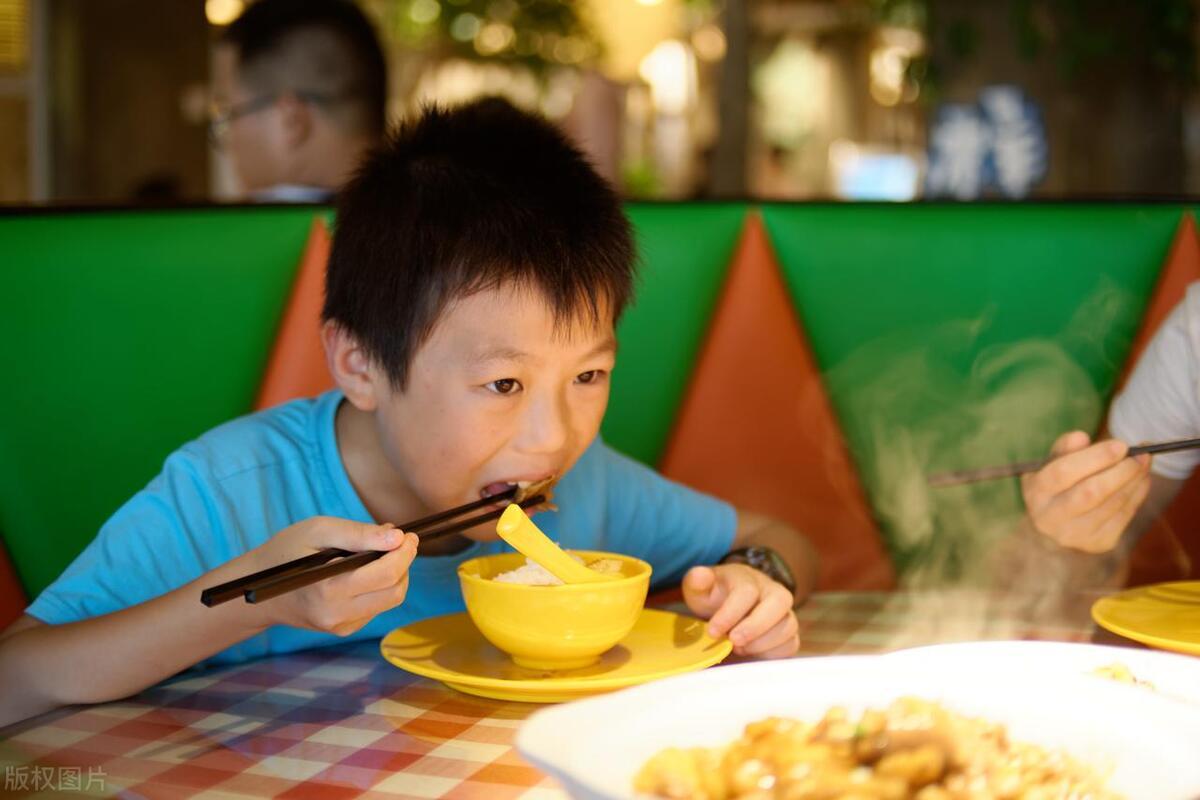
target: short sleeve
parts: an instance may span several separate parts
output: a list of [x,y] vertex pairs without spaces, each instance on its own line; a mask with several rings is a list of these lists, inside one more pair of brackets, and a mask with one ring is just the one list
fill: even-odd
[[48,624],[62,624],[103,615],[144,602],[190,582],[231,556],[220,531],[218,507],[210,484],[194,461],[181,450],[167,459],[162,472],[147,487],[132,497],[104,524],[96,537],[54,582],[41,593],[27,609],[28,614]]
[[641,558],[653,565],[655,586],[678,583],[688,568],[700,564],[713,564],[731,549],[737,525],[736,511],[730,504],[667,479],[640,463],[605,446],[602,451],[608,533],[614,550]]
[[[1126,386],[1113,402],[1109,417],[1109,429],[1114,436],[1131,445],[1147,442],[1200,437],[1200,399],[1198,395],[1196,338],[1198,321],[1193,309],[1200,301],[1200,287],[1194,286],[1161,326],[1138,362]],[[1151,472],[1166,478],[1180,480],[1188,478],[1200,461],[1200,450],[1155,455]]]

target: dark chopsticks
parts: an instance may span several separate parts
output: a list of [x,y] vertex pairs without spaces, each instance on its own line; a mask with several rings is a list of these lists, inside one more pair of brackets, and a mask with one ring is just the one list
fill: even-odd
[[[947,472],[931,476],[928,480],[929,487],[938,488],[989,480],[1013,477],[1038,470],[1050,462],[1052,457],[1039,460],[1019,462],[971,470]],[[1187,439],[1130,446],[1127,453],[1130,457],[1140,455],[1173,452],[1190,449],[1200,448],[1200,438]]]
[[[288,575],[272,579],[243,591],[247,603],[262,602],[294,590],[357,568],[376,560],[391,551],[361,551],[333,563],[309,567]],[[499,518],[505,509],[497,509],[417,535],[422,542],[468,529],[483,522]],[[524,509],[546,502],[544,496],[536,495],[518,503]]]
[[[201,603],[211,607],[242,596],[249,602],[259,602],[353,569],[377,559],[391,551],[366,551],[357,553],[338,548],[327,548],[315,553],[206,589],[201,593]],[[464,514],[517,496],[519,489],[514,487],[505,491],[452,509],[427,516],[398,526],[403,531],[416,533],[423,542],[462,531],[492,519],[498,519],[503,512],[503,507],[438,527],[433,526]],[[538,494],[519,501],[521,508],[529,508],[547,502],[546,494]]]

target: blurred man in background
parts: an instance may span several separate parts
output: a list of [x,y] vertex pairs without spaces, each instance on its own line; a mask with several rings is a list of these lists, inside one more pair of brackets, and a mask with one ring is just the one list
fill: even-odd
[[326,202],[354,172],[365,153],[380,141],[385,131],[386,61],[372,25],[354,4],[341,0],[259,0],[226,29],[217,48],[214,65],[213,106],[210,129],[214,142],[226,149],[244,194],[252,200],[284,202]]

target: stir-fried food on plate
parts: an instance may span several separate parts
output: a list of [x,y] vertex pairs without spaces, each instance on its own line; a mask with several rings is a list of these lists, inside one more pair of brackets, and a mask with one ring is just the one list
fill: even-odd
[[900,698],[883,710],[867,710],[856,720],[836,706],[816,723],[774,717],[748,724],[740,740],[718,748],[665,749],[651,758],[635,778],[635,790],[665,798],[697,800],[978,800],[1116,800],[1118,796],[1104,789],[1105,778],[1063,753],[1008,739],[1004,726],[956,714],[935,703],[914,698]]

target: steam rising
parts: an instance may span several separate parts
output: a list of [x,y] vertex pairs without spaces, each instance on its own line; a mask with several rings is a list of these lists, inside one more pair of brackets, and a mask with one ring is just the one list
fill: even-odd
[[931,603],[953,603],[953,608],[928,608],[919,615],[933,626],[955,624],[955,630],[911,631],[916,641],[1020,636],[1022,632],[997,630],[998,604],[1019,602],[1043,615],[1062,611],[1063,565],[1027,552],[1019,568],[1001,574],[991,551],[1017,529],[1024,510],[1017,480],[1011,479],[934,489],[926,484],[929,474],[1043,457],[1059,434],[1072,429],[1097,430],[1112,381],[1129,345],[1140,306],[1134,297],[1108,281],[1086,300],[1058,336],[1014,341],[988,341],[995,314],[909,330],[863,346],[827,373],[827,382],[843,416],[856,422],[846,428],[851,448],[880,523],[889,541],[905,589],[988,587],[1004,591],[985,601],[978,592],[928,598]]

